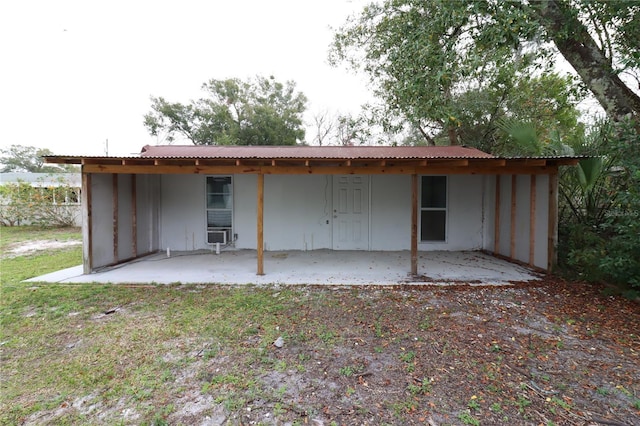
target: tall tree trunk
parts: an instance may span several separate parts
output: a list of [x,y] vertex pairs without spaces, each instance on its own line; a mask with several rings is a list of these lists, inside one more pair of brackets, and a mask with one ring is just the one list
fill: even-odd
[[449,124],[448,127],[449,144],[452,146],[458,145],[458,141],[456,129],[454,125]]
[[435,146],[435,140],[426,133],[422,126],[418,125],[417,126],[417,127],[420,132],[427,142],[427,145],[431,146]]
[[[448,117],[448,118],[444,120],[444,124],[447,128],[447,132],[449,140],[449,145],[453,146],[458,145],[457,133],[455,126],[455,121],[452,117]],[[446,84],[443,89],[443,94],[445,99],[447,103],[450,103],[452,98],[451,93],[451,84]]]
[[549,36],[554,42],[560,52],[576,71],[603,108],[608,117],[616,121],[628,115],[640,116],[640,97],[635,93],[616,75],[611,67],[608,59],[588,32],[587,28],[581,23],[564,0],[531,0],[532,5],[541,19],[541,23],[545,28]]

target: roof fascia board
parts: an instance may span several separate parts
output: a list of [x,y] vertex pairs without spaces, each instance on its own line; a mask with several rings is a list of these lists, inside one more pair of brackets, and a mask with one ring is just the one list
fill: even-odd
[[83,166],[83,173],[145,174],[258,174],[291,175],[317,174],[322,175],[336,175],[355,174],[359,175],[412,174],[519,174],[523,175],[540,174],[549,174],[557,172],[557,166],[551,165],[542,167],[530,166],[494,166],[488,167],[476,165],[462,166],[445,165],[438,165],[417,166],[413,165],[403,166],[315,166],[253,166],[249,165],[241,166],[152,165],[106,165],[88,164]]
[[378,159],[359,159],[355,160],[335,159],[278,159],[176,158],[126,157],[65,157],[51,156],[45,157],[46,163],[71,164],[82,164],[84,172],[101,173],[154,174],[224,173],[253,174],[257,173],[276,174],[405,174],[444,171],[448,173],[469,174],[535,174],[537,169],[545,173],[560,166],[576,165],[582,157],[511,158],[444,158],[404,159],[390,158],[382,160]]

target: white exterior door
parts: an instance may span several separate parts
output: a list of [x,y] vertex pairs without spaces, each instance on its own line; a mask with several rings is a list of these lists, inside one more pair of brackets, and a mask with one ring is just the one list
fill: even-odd
[[333,177],[333,250],[368,250],[369,240],[369,176],[348,175],[342,176],[338,175]]

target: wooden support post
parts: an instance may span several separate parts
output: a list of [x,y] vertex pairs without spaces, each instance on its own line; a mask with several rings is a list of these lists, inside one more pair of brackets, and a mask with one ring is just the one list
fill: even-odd
[[264,174],[261,173],[257,175],[257,275],[264,275],[264,237],[263,233],[264,227]]
[[83,231],[83,274],[90,274],[92,271],[92,255],[93,251],[92,230],[92,199],[91,182],[92,174],[82,172],[82,179],[81,196]]
[[414,173],[411,177],[411,248],[411,275],[417,275],[418,271],[417,261],[418,255],[417,256],[418,248],[418,176]]
[[500,207],[501,185],[501,178],[500,174],[495,176],[496,181],[495,190],[495,195],[494,232],[494,255],[500,254],[500,213],[501,205]]
[[137,258],[137,179],[135,174],[131,174],[131,192],[132,214],[132,257]]
[[510,253],[509,257],[512,259],[515,259],[515,252],[516,230],[516,213],[517,201],[516,199],[517,175],[512,175],[511,184],[511,203],[510,226]]
[[112,176],[112,191],[113,213],[113,263],[118,263],[118,233],[119,235],[118,226],[118,213],[119,209],[118,202],[118,174],[113,173]]
[[552,272],[557,262],[557,254],[556,250],[558,230],[558,175],[557,170],[555,172],[549,175],[549,185],[548,216],[548,226],[547,271]]
[[534,267],[535,257],[535,250],[536,218],[536,175],[530,175],[530,211],[529,244],[529,265]]

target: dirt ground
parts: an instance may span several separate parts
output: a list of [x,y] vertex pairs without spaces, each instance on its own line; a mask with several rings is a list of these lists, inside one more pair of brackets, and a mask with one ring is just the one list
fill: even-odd
[[0,254],[0,258],[5,257],[11,257],[31,254],[37,252],[74,246],[82,244],[82,241],[70,240],[72,241],[42,240],[34,240],[36,241],[22,242],[9,245],[4,253]]
[[[338,425],[419,424],[436,425],[640,425],[640,304],[620,298],[602,295],[600,288],[549,278],[543,282],[502,287],[451,286],[447,287],[345,288],[307,287],[299,290],[301,303],[291,304],[281,316],[286,328],[279,348],[273,345],[260,348],[261,324],[255,324],[238,347],[202,346],[179,336],[168,343],[163,359],[174,366],[173,381],[166,383],[165,402],[172,407],[156,424],[215,425],[229,424]],[[96,395],[89,395],[58,409],[81,411],[89,423],[108,424],[116,419],[126,425],[140,422],[138,408],[126,400],[108,401]],[[52,412],[30,417],[25,424],[41,424],[56,418]],[[190,287],[184,290],[207,293],[208,286]],[[113,315],[129,315],[126,306]]]

